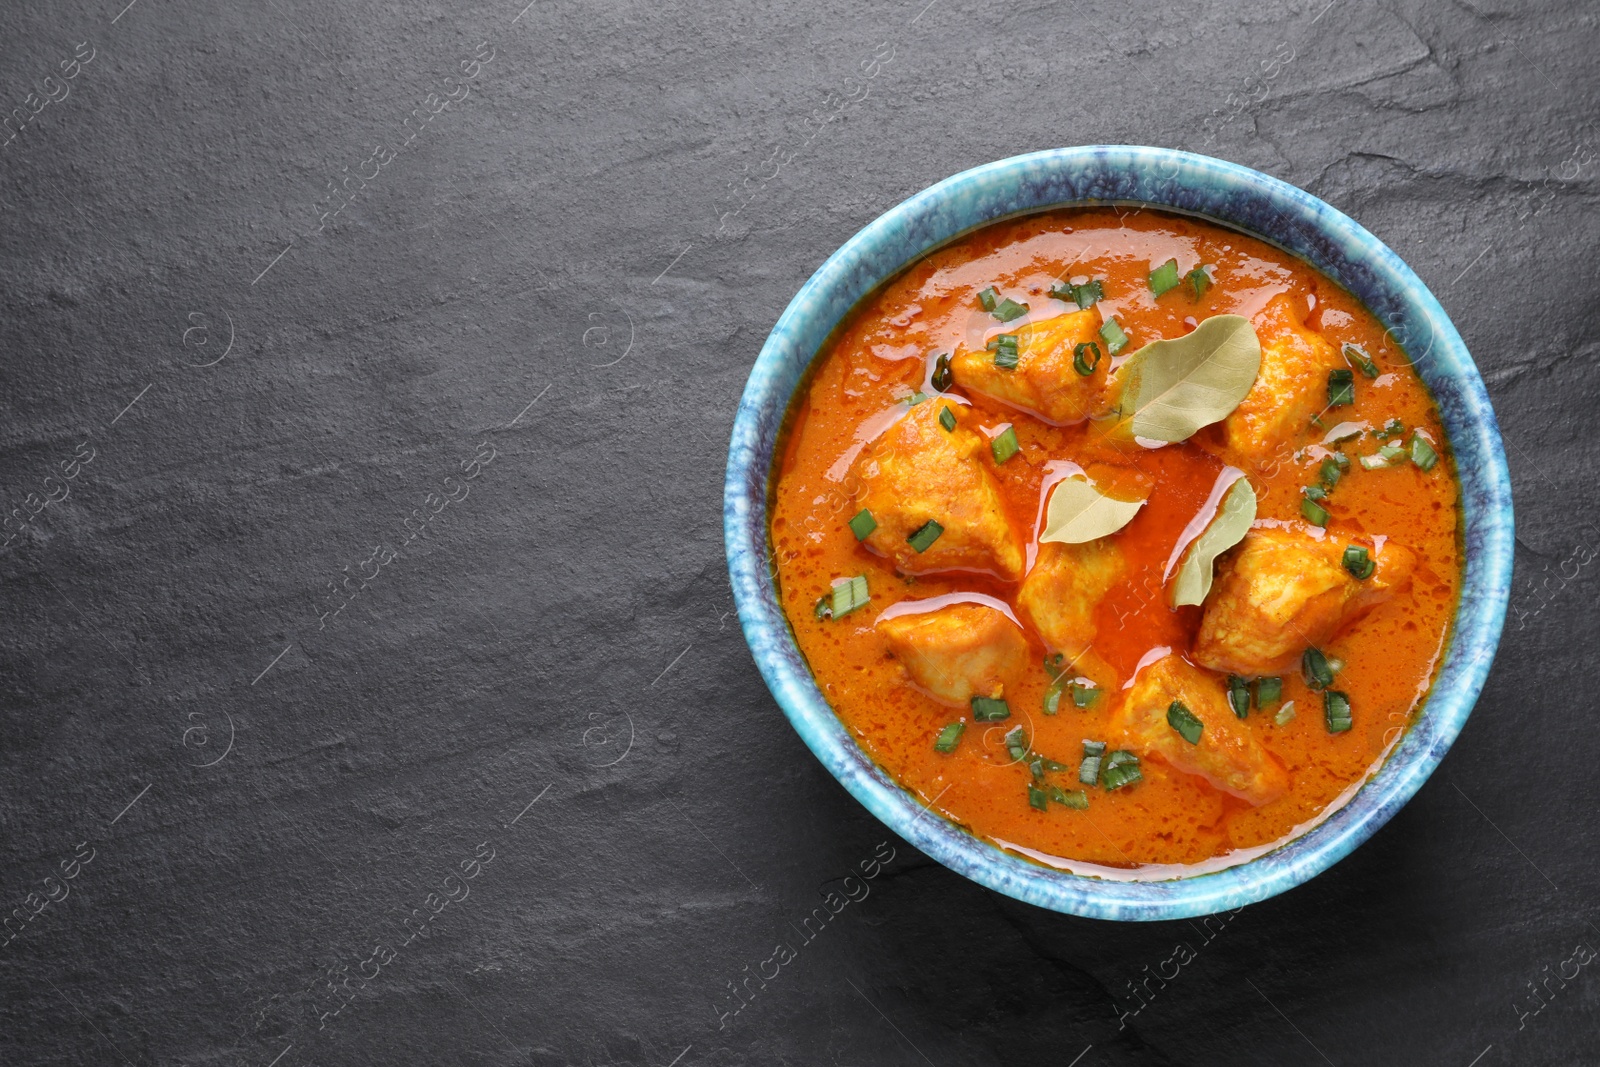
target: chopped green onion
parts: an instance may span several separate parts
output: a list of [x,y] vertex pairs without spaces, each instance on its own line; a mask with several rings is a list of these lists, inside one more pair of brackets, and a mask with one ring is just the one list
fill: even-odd
[[1180,701],[1175,700],[1169,705],[1166,716],[1169,725],[1176,731],[1191,745],[1198,745],[1203,731],[1203,723]]
[[1049,786],[1050,794],[1052,799],[1061,804],[1075,810],[1087,810],[1089,806],[1089,798],[1085,790],[1064,791],[1055,786]]
[[916,391],[905,399],[908,407],[913,407],[927,400],[928,395],[920,391]]
[[1438,461],[1438,454],[1428,441],[1419,434],[1414,431],[1409,444],[1409,451],[1411,462],[1425,472],[1431,470]]
[[822,621],[830,620],[833,616],[832,609],[832,599],[831,595],[825,595],[818,600],[814,606],[814,616],[817,620]]
[[1041,811],[1047,811],[1049,799],[1047,794],[1030,783],[1028,787],[1028,801],[1031,806]]
[[935,366],[930,383],[934,389],[942,392],[950,389],[954,383],[949,354],[940,354],[936,357]]
[[1028,752],[1028,745],[1023,726],[1019,724],[1015,726],[1004,735],[1004,743],[1013,760],[1020,761],[1025,758]]
[[1397,418],[1392,418],[1379,430],[1372,431],[1373,436],[1381,440],[1386,440],[1391,437],[1404,435],[1404,424]]
[[857,575],[846,579],[835,579],[832,590],[832,618],[837,619],[867,604],[870,599],[865,575]]
[[1336,452],[1327,457],[1332,459],[1342,472],[1348,470],[1350,465],[1350,457],[1342,452]]
[[1354,366],[1359,368],[1368,378],[1377,378],[1379,374],[1379,369],[1361,346],[1347,342],[1342,345],[1341,352],[1344,358]]
[[1353,725],[1350,702],[1346,693],[1329,690],[1323,693],[1326,726],[1329,733],[1345,732],[1351,729]]
[[1278,677],[1261,677],[1255,681],[1255,702],[1258,710],[1266,710],[1269,705],[1275,704],[1281,700],[1282,690],[1282,679]]
[[1205,271],[1203,266],[1198,266],[1186,274],[1185,278],[1191,289],[1194,300],[1198,301],[1213,284],[1209,274]]
[[1098,781],[1102,759],[1106,748],[1106,742],[1083,740],[1083,756],[1079,770],[1079,782],[1088,785],[1094,785]]
[[977,298],[983,309],[988,312],[993,312],[996,308],[999,296],[997,291],[992,285],[978,293]]
[[1250,706],[1251,698],[1248,680],[1236,675],[1229,675],[1227,681],[1229,702],[1236,717],[1242,720],[1247,718]]
[[1106,341],[1108,354],[1115,357],[1129,342],[1129,338],[1114,316],[1113,317],[1106,320],[1098,332],[1101,338]]
[[848,524],[858,542],[863,540],[877,528],[878,524],[870,510],[864,508],[851,519]]
[[918,554],[923,553],[943,534],[944,528],[936,520],[930,520],[907,536],[907,541]]
[[1065,302],[1074,302],[1081,309],[1087,309],[1103,298],[1103,286],[1100,280],[1092,279],[1082,285],[1062,284],[1052,287],[1049,295]]
[[996,464],[1001,465],[1020,452],[1020,446],[1013,426],[1009,425],[1003,431],[990,442],[991,451]]
[[1345,570],[1358,580],[1365,580],[1371,577],[1375,570],[1375,563],[1370,557],[1369,550],[1364,546],[1350,545],[1345,548],[1342,558],[1342,564]]
[[992,314],[1002,322],[1009,322],[1027,313],[1029,309],[1029,305],[1016,302],[1007,297],[993,309]]
[[[1078,343],[1074,349],[1073,367],[1081,376],[1092,376],[1102,357],[1101,351],[1098,345],[1093,341]],[[1092,359],[1085,359],[1086,353],[1092,353]]]
[[1059,652],[1047,655],[1043,658],[1043,668],[1053,682],[1057,682],[1066,669],[1070,665],[1066,659],[1064,653]]
[[1307,499],[1320,502],[1327,498],[1327,491],[1323,488],[1319,486],[1310,486],[1303,488],[1302,492]]
[[1007,370],[1013,370],[1018,366],[1019,358],[1017,339],[1017,334],[1000,334],[990,340],[986,345],[987,349],[994,352],[993,362],[996,367]]
[[1301,513],[1305,519],[1313,525],[1325,528],[1329,520],[1329,513],[1318,503],[1308,498],[1303,498],[1300,507]]
[[1137,756],[1125,750],[1117,750],[1105,759],[1101,774],[1101,780],[1105,790],[1112,791],[1141,780],[1142,774]]
[[1159,297],[1179,284],[1180,277],[1176,259],[1170,259],[1149,273],[1149,286],[1155,297]]
[[1043,713],[1049,715],[1054,715],[1058,713],[1062,689],[1057,685],[1051,685],[1045,692],[1043,700]]
[[974,696],[970,701],[974,719],[980,722],[993,722],[1002,721],[1010,717],[1009,707],[1005,699]]
[[1334,671],[1324,653],[1315,647],[1308,647],[1302,655],[1302,674],[1307,685],[1312,689],[1323,690],[1332,685],[1334,680]]
[[1294,719],[1295,715],[1295,701],[1289,701],[1282,706],[1274,716],[1274,723],[1278,726],[1284,726]]
[[1085,686],[1074,683],[1071,687],[1073,704],[1080,709],[1093,705],[1100,695],[1100,690],[1093,686]]
[[1355,394],[1353,373],[1350,369],[1341,368],[1330,371],[1328,375],[1328,407],[1351,405],[1355,402]]
[[1336,487],[1343,473],[1341,465],[1330,455],[1322,460],[1319,470],[1319,478],[1324,488],[1330,490]]
[[965,730],[965,723],[958,721],[946,725],[939,733],[934,746],[937,752],[949,753],[955,750]]
[[938,419],[942,427],[948,432],[953,432],[957,425],[957,420],[951,408],[947,405],[941,407],[940,413]]
[[1035,757],[1029,764],[1029,770],[1033,777],[1038,780],[1042,780],[1044,776],[1044,768],[1042,758]]

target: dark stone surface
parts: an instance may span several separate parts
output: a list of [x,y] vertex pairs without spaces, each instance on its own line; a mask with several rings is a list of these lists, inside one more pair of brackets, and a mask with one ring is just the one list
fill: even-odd
[[[726,12],[694,4],[189,2],[6,4],[0,53],[5,110],[56,95],[0,153],[0,490],[15,536],[0,554],[0,890],[14,935],[0,950],[0,1061],[9,1064],[1081,1064],[1576,1064],[1600,1061],[1600,976],[1576,945],[1599,946],[1595,809],[1596,479],[1597,22],[1593,5],[1427,0],[1162,5],[766,4]],[[1353,214],[1408,259],[1441,298],[1482,363],[1508,439],[1520,531],[1513,616],[1477,715],[1438,774],[1387,828],[1330,873],[1218,924],[1111,925],[1050,914],[979,890],[893,839],[821,771],[776,711],[735,628],[721,548],[720,489],[731,414],[755,351],[791,294],[835,246],[889,205],[956,170],[1028,149],[1100,140],[1204,149],[1296,182]],[[489,61],[407,147],[405,122],[481,45]],[[378,142],[399,150],[352,203],[317,232],[328,183],[365,170]],[[865,869],[867,890],[806,941],[798,929],[826,889]],[[798,951],[737,1015],[727,991],[787,942]],[[1181,940],[1197,955],[1142,1010],[1129,985],[1160,969]],[[329,584],[378,569],[374,545],[399,553],[337,617]]]

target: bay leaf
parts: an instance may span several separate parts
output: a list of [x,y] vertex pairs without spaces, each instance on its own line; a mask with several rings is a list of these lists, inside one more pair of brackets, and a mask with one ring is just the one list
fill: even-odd
[[1247,477],[1239,476],[1227,490],[1215,515],[1198,537],[1191,543],[1180,564],[1171,589],[1171,601],[1174,607],[1201,604],[1210,591],[1214,576],[1214,562],[1217,556],[1240,542],[1252,526],[1256,516],[1257,497]]
[[1131,431],[1135,436],[1167,442],[1184,441],[1202,427],[1226,418],[1246,396],[1256,380],[1261,360],[1260,342],[1248,318],[1236,315],[1210,316],[1184,337],[1154,341],[1134,353],[1121,369],[1123,415],[1131,417]]
[[1089,542],[1116,532],[1126,525],[1144,504],[1145,500],[1123,501],[1103,495],[1088,480],[1069,476],[1052,488],[1047,510],[1045,528],[1039,540],[1073,544]]

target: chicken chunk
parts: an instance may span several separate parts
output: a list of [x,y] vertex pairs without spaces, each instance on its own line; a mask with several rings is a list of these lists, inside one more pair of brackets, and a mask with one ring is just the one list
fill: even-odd
[[1036,564],[1028,573],[1017,596],[1017,608],[1050,649],[1065,653],[1069,659],[1081,656],[1092,644],[1096,636],[1094,611],[1111,587],[1123,577],[1127,568],[1121,549],[1107,537],[1081,544],[1041,543]]
[[1266,463],[1319,413],[1327,403],[1327,372],[1345,365],[1336,348],[1319,333],[1305,326],[1304,300],[1285,293],[1274,297],[1252,320],[1261,345],[1261,365],[1254,386],[1223,424],[1227,447],[1232,457],[1242,466]]
[[897,614],[882,618],[874,625],[914,683],[942,703],[966,707],[974,696],[996,698],[1004,696],[1007,679],[1014,679],[1027,669],[1030,660],[1027,640],[1018,626],[1002,611],[981,603],[954,603],[926,612]]
[[[1176,654],[1170,654],[1141,670],[1111,724],[1113,737],[1132,750],[1156,754],[1178,770],[1203,777],[1216,788],[1259,807],[1282,796],[1288,785],[1285,769],[1259,744],[1246,723],[1234,716],[1227,699],[1226,684],[1223,678],[1195,667]],[[1181,702],[1203,727],[1197,742],[1192,744],[1168,721],[1169,709],[1174,701]]]
[[[1076,345],[1093,342],[1103,354],[1107,345],[1097,334],[1100,324],[1098,312],[1090,308],[1035,322],[1016,331],[1018,362],[1013,370],[996,366],[993,351],[958,348],[950,363],[956,385],[1038,416],[1057,425],[1075,423],[1103,412],[1109,406],[1105,388],[1110,359],[1100,359],[1092,374],[1084,376],[1073,367]],[[1095,363],[1094,357],[1085,351],[1085,363]]]
[[[902,573],[914,575],[953,570],[989,572],[1011,582],[1021,577],[1025,559],[1021,541],[1004,509],[996,480],[984,463],[990,449],[982,436],[965,424],[970,416],[963,406],[937,399],[913,406],[910,412],[865,449],[856,462],[856,506],[870,510],[878,525],[864,543],[894,561]],[[947,431],[939,419],[948,410],[956,428]],[[936,522],[942,533],[926,526]]]
[[1305,648],[1321,645],[1349,623],[1408,583],[1415,564],[1415,554],[1405,547],[1389,543],[1372,557],[1377,566],[1371,578],[1357,581],[1340,563],[1346,541],[1332,536],[1320,540],[1286,529],[1252,529],[1235,552],[1218,563],[1218,579],[1207,599],[1194,647],[1194,660],[1209,668],[1251,676],[1278,674],[1294,667]]

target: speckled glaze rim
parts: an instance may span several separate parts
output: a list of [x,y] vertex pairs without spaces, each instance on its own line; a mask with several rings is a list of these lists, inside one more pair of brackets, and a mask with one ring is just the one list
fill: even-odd
[[[1049,150],[1002,160],[955,175],[895,206],[852,237],[817,270],[784,310],[754,364],[733,425],[724,496],[725,539],[732,587],[744,633],[766,683],[803,741],[854,797],[905,840],[960,874],[1009,896],[1060,912],[1114,920],[1168,920],[1229,910],[1276,895],[1317,875],[1367,839],[1416,793],[1460,732],[1483,686],[1500,637],[1509,595],[1513,549],[1513,515],[1508,470],[1494,413],[1473,359],[1438,301],[1398,256],[1359,224],[1315,196],[1257,171],[1201,155],[1151,147],[1099,145]],[[1313,263],[1360,298],[1411,356],[1438,403],[1461,477],[1466,563],[1463,592],[1439,675],[1418,716],[1379,769],[1341,808],[1283,846],[1226,869],[1160,881],[1114,881],[1047,868],[999,849],[931,813],[862,752],[820,693],[777,601],[768,559],[767,499],[774,452],[792,394],[832,329],[863,297],[929,251],[976,226],[1020,211],[1120,201],[1198,213],[1266,238]]]

